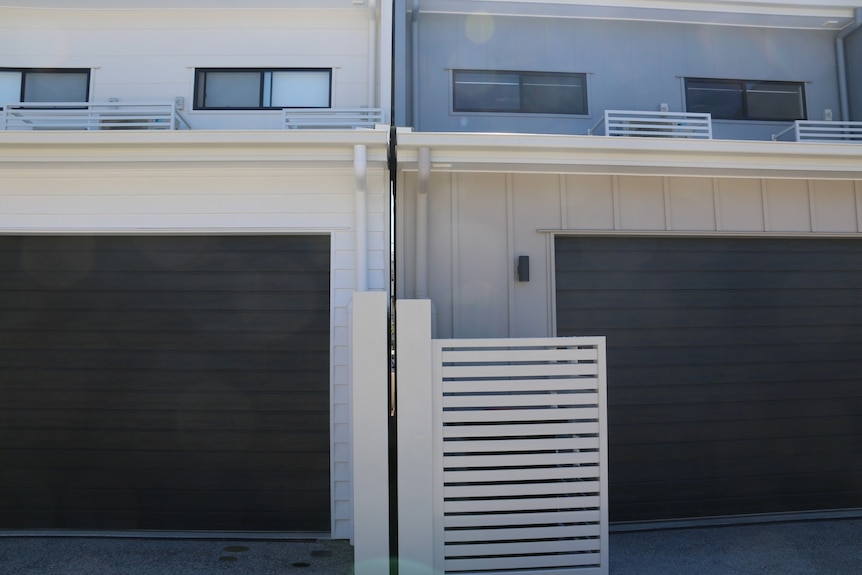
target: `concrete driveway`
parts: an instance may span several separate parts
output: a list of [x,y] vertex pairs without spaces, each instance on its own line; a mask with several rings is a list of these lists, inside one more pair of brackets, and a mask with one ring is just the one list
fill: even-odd
[[176,539],[82,537],[0,537],[0,574],[5,575],[299,575],[349,575],[352,571],[353,551],[348,542],[319,539],[284,540]]
[[862,575],[862,519],[840,520],[792,522],[671,530],[611,533],[610,540],[610,575]]
[[[73,537],[0,537],[0,575],[349,575],[352,571],[353,550],[347,542],[322,539],[279,540]],[[862,519],[839,520],[795,522],[649,531],[615,532],[610,535],[610,575],[862,575]]]

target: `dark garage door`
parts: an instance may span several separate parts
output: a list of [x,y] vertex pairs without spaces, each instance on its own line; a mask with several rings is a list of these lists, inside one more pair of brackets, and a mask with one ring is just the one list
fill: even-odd
[[606,335],[608,345],[610,518],[613,522],[862,507],[862,241],[849,239],[816,239],[556,237],[557,322],[559,335]]
[[328,236],[113,237],[0,237],[0,528],[329,531],[330,527],[329,448],[329,240]]

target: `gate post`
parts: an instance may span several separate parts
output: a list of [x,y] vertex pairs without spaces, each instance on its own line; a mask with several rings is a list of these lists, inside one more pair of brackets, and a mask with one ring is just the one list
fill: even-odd
[[388,388],[389,376],[387,298],[386,292],[357,292],[353,294],[351,339],[352,343],[352,409],[354,560],[356,575],[378,575],[385,572],[389,559],[388,424]]
[[434,465],[432,408],[433,404],[432,373],[431,301],[425,300],[400,300],[396,302],[397,364],[398,499],[398,556],[399,574],[406,575],[432,573],[434,562]]

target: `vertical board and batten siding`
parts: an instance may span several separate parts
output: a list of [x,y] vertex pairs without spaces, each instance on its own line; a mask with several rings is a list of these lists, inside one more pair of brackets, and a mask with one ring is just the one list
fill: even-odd
[[[822,234],[859,234],[862,230],[862,183],[851,180],[813,180],[738,178],[482,173],[450,173],[434,171],[428,186],[429,232],[429,295],[435,304],[438,337],[537,337],[555,334],[553,235],[541,230],[581,233],[640,233],[676,235],[765,235],[812,238]],[[400,297],[414,296],[415,237],[410,225],[398,228],[398,288]],[[398,217],[407,223],[415,221],[417,174],[405,172],[399,183]],[[530,256],[531,276],[529,282],[518,282],[514,269],[520,255]]]
[[862,242],[858,239],[565,237],[556,237],[556,278],[557,328],[560,335],[606,334],[608,345],[611,521],[628,521],[862,507],[862,430],[859,425],[862,407]]
[[180,95],[185,101],[184,116],[194,129],[282,129],[282,110],[229,112],[193,110],[194,68],[329,68],[333,69],[331,94],[333,107],[375,106],[368,101],[369,61],[369,18],[367,6],[351,6],[349,1],[344,9],[307,9],[285,8],[265,10],[237,7],[230,9],[144,9],[100,10],[0,8],[0,52],[4,55],[3,66],[29,68],[92,68],[90,100],[103,102],[111,98],[133,102],[152,101],[172,102]]
[[330,240],[328,236],[0,236],[0,449],[3,465],[0,482],[0,526],[6,529],[326,531],[330,529],[329,348],[329,290]]
[[[862,225],[862,186],[858,181],[699,177],[529,174],[432,173],[429,185],[429,296],[435,302],[438,337],[521,337],[538,335],[604,335],[605,328],[617,330],[608,333],[611,447],[610,478],[621,482],[619,490],[611,486],[612,521],[730,513],[761,509],[818,509],[860,505],[858,443],[859,303],[858,255]],[[627,302],[608,303],[617,291],[595,290],[593,301],[581,305],[587,325],[568,312],[567,277],[577,283],[577,271],[554,246],[572,245],[593,233],[594,239],[630,242],[641,266],[662,265],[662,251],[650,252],[651,242],[669,242],[691,252],[703,240],[725,265],[696,280],[713,286],[713,301],[700,305],[691,296],[668,290],[664,310],[624,312]],[[718,324],[696,328],[662,329],[660,336],[674,338],[662,354],[671,364],[655,377],[632,366],[649,355],[632,348],[624,376],[642,379],[617,392],[615,332],[641,336],[649,343],[651,322],[659,326],[691,316]],[[637,484],[639,465],[617,457],[641,457],[634,442],[655,433],[656,440],[643,451],[644,457],[664,458],[664,467],[652,466],[652,478]],[[688,366],[687,331],[726,337],[726,349],[703,346]],[[607,281],[641,285],[647,279],[624,271],[626,262],[600,261]],[[403,174],[398,212],[409,222],[415,208],[415,175]],[[695,371],[698,364],[702,381],[724,378],[718,385],[687,386],[667,376],[666,370]],[[658,502],[670,475],[680,472],[679,501],[666,507]],[[719,504],[720,497],[692,504],[680,502],[700,490],[715,495],[735,493],[735,507]],[[412,262],[399,260],[400,294],[412,295]],[[531,256],[531,281],[518,283],[514,269],[519,255]],[[691,438],[675,454],[662,452],[662,441],[673,443],[672,426]],[[720,469],[698,458],[707,449],[726,455]],[[615,427],[615,410],[638,422]],[[402,231],[404,253],[412,254],[414,239]],[[780,370],[797,369],[797,376],[781,383]],[[732,482],[735,473],[752,480],[744,488]],[[664,279],[657,273],[649,281],[670,281],[681,276],[682,270]],[[648,292],[630,291],[632,306]],[[696,271],[704,258],[695,258],[685,265]],[[706,417],[716,425],[695,429]],[[770,476],[772,462],[785,466]],[[767,366],[751,362],[756,352]],[[718,368],[726,362],[733,367],[725,373]],[[464,297],[473,293],[486,294],[486,298]],[[618,325],[601,322],[606,315]]]
[[[839,112],[839,102],[833,31],[725,26],[663,22],[461,14],[419,13],[418,38],[418,77],[418,119],[411,124],[422,132],[507,132],[585,135],[607,110],[657,111],[663,102],[671,112],[685,112],[683,77],[759,80],[805,81],[806,106],[811,119],[821,119],[824,108]],[[585,73],[587,77],[589,115],[522,114],[485,112],[452,112],[452,69]],[[714,138],[768,140],[790,122],[714,121]]]
[[445,574],[498,573],[607,573],[607,438],[605,418],[604,338],[555,338],[551,339],[433,340],[433,353],[435,529],[435,567]]
[[[0,174],[0,193],[4,207],[0,216],[0,231],[6,234],[51,235],[59,233],[82,235],[121,233],[125,235],[177,233],[193,236],[247,234],[323,234],[330,238],[330,267],[329,312],[323,320],[329,331],[329,416],[332,536],[347,539],[352,534],[351,443],[349,408],[349,306],[355,286],[354,177],[352,168],[328,168],[325,175],[313,168],[231,165],[195,167],[175,162],[136,168],[103,164],[97,169],[73,164],[48,170],[6,165]],[[368,216],[369,288],[386,290],[388,283],[388,222],[383,171],[368,170]]]

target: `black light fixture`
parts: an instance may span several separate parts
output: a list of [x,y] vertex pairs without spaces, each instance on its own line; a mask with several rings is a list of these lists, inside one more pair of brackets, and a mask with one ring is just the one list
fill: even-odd
[[518,256],[517,269],[517,275],[518,281],[523,282],[528,282],[530,279],[530,265],[529,256],[523,255]]

